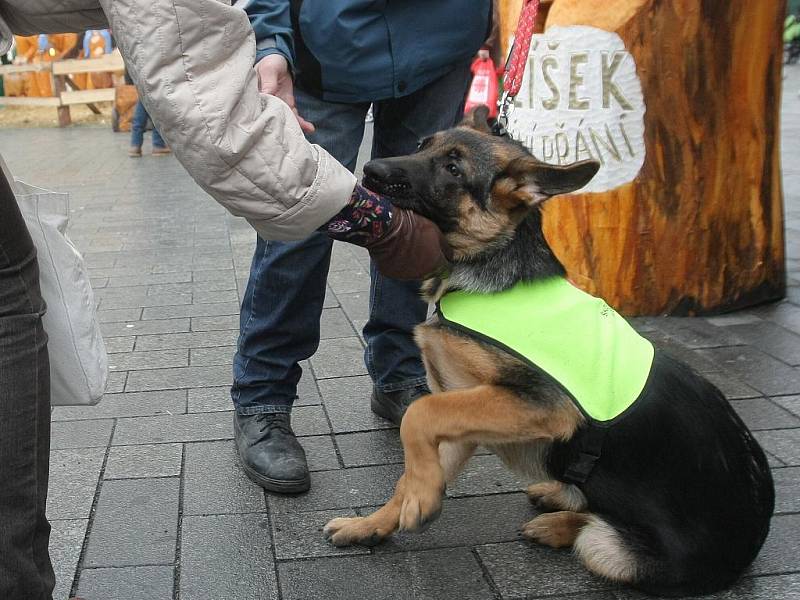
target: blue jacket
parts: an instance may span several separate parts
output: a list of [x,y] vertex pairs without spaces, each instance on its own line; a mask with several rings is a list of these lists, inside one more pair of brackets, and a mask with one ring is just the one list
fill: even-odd
[[249,0],[245,7],[256,36],[258,60],[271,53],[280,53],[285,56],[294,70],[296,86],[326,100],[338,102],[366,102],[408,95],[450,71],[454,65],[471,60],[488,35],[491,27],[492,0]]

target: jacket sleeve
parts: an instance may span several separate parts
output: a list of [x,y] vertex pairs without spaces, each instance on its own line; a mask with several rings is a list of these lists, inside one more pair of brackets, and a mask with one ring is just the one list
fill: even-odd
[[294,62],[294,53],[293,36],[289,0],[248,0],[244,7],[254,32],[256,44],[256,63],[266,56],[277,52],[284,56],[293,70]]
[[255,45],[251,27],[245,12],[215,0],[100,0],[141,98],[154,123],[175,154],[197,183],[233,214],[246,217],[264,239],[293,240],[305,238],[338,212],[347,203],[355,184],[355,177],[321,148],[307,142],[291,110],[279,98],[259,95],[253,64]]

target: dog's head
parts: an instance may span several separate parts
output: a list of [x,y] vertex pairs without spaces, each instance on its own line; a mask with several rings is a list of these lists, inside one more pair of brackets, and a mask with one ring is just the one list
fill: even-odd
[[564,166],[554,166],[537,161],[522,145],[505,138],[493,135],[488,125],[485,106],[474,111],[458,126],[426,138],[413,155],[371,161],[364,166],[364,185],[374,191],[389,196],[396,205],[413,210],[429,218],[440,227],[454,251],[454,258],[463,260],[479,253],[485,248],[513,237],[515,229],[528,213],[549,197],[574,191],[586,185],[600,167],[596,161],[586,161]]

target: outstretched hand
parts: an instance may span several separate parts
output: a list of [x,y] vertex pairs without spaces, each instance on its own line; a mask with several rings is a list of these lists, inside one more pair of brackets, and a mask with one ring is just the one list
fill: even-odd
[[263,94],[272,95],[284,101],[292,110],[302,130],[306,133],[313,133],[315,129],[314,125],[302,117],[296,108],[293,90],[293,83],[286,59],[281,54],[275,53],[266,56],[257,63],[255,68],[259,78],[259,91]]

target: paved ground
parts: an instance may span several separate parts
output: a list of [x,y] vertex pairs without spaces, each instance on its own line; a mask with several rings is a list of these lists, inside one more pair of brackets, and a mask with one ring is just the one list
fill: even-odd
[[[296,497],[267,496],[240,474],[231,444],[230,365],[236,339],[238,308],[255,237],[245,222],[229,216],[192,183],[173,158],[126,158],[126,137],[100,129],[76,130],[2,130],[0,148],[19,175],[37,184],[73,192],[71,237],[84,252],[91,270],[113,371],[107,396],[96,408],[58,408],[54,411],[49,515],[53,522],[52,551],[58,575],[57,600],[76,592],[88,600],[322,599],[575,598],[617,600],[639,597],[589,576],[568,554],[519,542],[516,528],[534,515],[521,487],[490,455],[478,456],[448,495],[442,519],[422,536],[403,536],[376,548],[337,550],[324,542],[319,528],[332,516],[365,513],[388,498],[403,461],[396,430],[370,413],[359,331],[367,318],[368,280],[365,253],[340,245],[335,250],[318,353],[306,365],[294,421],[313,469],[311,493]],[[769,453],[778,490],[777,513],[768,542],[746,578],[725,598],[800,598],[800,562],[796,559],[800,534],[800,159],[800,68],[792,69],[784,103],[784,169],[788,242],[789,297],[785,302],[718,318],[639,320],[641,329],[713,379],[728,395]]]

